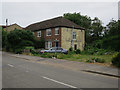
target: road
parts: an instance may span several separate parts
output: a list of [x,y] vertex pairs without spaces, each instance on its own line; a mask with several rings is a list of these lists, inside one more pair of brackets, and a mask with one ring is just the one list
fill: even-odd
[[3,54],[2,59],[2,87],[5,88],[118,88],[118,79],[114,77],[115,78],[111,77],[105,76],[93,74],[86,73],[81,71],[75,71],[60,67],[55,67],[50,65],[37,63],[36,62],[32,62],[28,60],[23,59],[14,57],[6,54]]

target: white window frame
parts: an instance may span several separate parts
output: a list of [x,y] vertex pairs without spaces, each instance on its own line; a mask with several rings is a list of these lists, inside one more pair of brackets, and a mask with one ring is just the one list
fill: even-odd
[[46,41],[46,49],[48,49],[52,48],[52,41]]
[[[50,36],[51,36],[52,32],[51,33],[51,29],[46,29],[46,36]],[[49,31],[51,34],[49,35]]]
[[41,37],[41,31],[37,31],[37,37]]
[[75,40],[76,40],[76,35],[77,37],[76,32],[73,32],[72,35],[72,39]]
[[59,35],[59,28],[55,28],[55,35]]

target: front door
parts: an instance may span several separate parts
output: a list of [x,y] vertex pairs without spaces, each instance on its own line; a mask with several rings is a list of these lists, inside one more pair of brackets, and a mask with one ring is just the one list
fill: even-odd
[[56,42],[56,47],[58,47],[58,42]]
[[75,43],[74,48],[74,50],[77,50],[77,45]]

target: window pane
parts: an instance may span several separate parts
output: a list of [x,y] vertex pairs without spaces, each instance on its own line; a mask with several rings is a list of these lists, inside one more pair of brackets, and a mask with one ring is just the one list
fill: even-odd
[[47,36],[51,36],[51,29],[46,29],[46,34]]
[[76,32],[73,32],[73,39],[76,39]]
[[59,33],[59,28],[55,28],[55,35],[58,35]]
[[41,31],[38,31],[37,33],[37,37],[41,37]]

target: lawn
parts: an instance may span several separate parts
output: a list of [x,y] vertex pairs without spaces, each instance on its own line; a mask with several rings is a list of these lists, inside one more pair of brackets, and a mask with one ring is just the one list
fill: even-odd
[[[89,55],[77,54],[69,55],[65,55],[61,54],[63,55],[58,54],[58,59],[63,59],[75,61],[86,62],[86,61],[91,59],[94,58],[98,58],[106,60],[105,61],[105,63],[110,63],[112,58],[112,55]],[[60,56],[60,57],[59,58],[59,56]]]
[[101,59],[105,61],[105,63],[111,63],[112,55],[93,55],[79,54],[66,54],[56,53],[58,54],[52,53],[45,53],[43,54],[35,54],[33,55],[38,56],[46,58],[52,58],[54,56],[58,58],[56,59],[63,59],[73,61],[86,62],[87,60],[91,60],[93,58],[97,58]]

